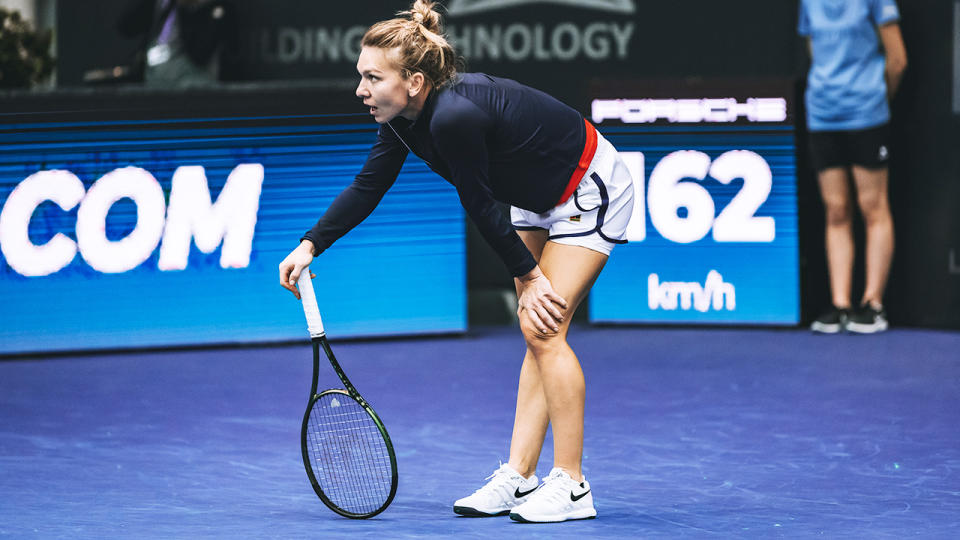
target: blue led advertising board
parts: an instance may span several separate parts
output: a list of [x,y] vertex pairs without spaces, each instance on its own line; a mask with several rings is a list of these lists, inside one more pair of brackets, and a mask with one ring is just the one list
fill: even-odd
[[[0,315],[0,353],[277,341],[306,338],[301,304],[278,284],[278,264],[360,169],[375,138],[376,126],[366,115],[251,116],[168,118],[162,116],[133,120],[36,121],[8,122],[0,126]],[[339,337],[463,331],[466,327],[465,225],[455,190],[411,155],[397,181],[371,216],[313,262],[318,299],[328,332]]]
[[591,292],[589,317],[592,322],[625,323],[763,324],[792,325],[799,321],[799,294],[795,143],[791,84],[712,83],[708,81],[693,85],[676,82],[611,86],[595,90],[590,109],[594,125],[619,149],[635,181],[635,205],[625,245],[617,246]]

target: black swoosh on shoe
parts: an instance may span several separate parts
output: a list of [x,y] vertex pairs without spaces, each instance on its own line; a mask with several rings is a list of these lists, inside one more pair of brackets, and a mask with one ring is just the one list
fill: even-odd
[[579,500],[585,496],[586,494],[590,493],[590,492],[589,488],[588,490],[578,495],[574,495],[574,494],[571,490],[570,495],[570,499],[575,502]]
[[514,495],[514,497],[519,499],[528,495],[537,489],[540,486],[537,486],[530,490],[525,492],[521,492],[518,486],[516,489]]

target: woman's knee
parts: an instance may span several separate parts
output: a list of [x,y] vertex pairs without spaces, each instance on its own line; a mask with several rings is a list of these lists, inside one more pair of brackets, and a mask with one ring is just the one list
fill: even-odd
[[561,348],[565,342],[565,332],[563,327],[559,332],[541,332],[528,317],[520,316],[520,327],[528,349],[536,356]]

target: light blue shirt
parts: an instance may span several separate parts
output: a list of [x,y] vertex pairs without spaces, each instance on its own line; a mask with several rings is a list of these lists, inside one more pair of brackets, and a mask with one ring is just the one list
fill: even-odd
[[801,0],[798,27],[798,34],[811,37],[813,61],[809,73],[806,94],[807,119],[809,131],[855,130],[869,128],[887,123],[890,117],[885,76],[885,59],[880,44],[877,27],[900,20],[899,10],[894,0]]

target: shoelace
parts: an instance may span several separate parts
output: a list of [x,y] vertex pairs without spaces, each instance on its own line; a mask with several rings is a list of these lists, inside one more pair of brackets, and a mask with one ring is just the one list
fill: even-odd
[[489,491],[494,492],[499,491],[501,496],[505,500],[504,494],[512,494],[512,486],[508,483],[512,476],[511,472],[504,469],[501,461],[500,467],[484,479],[488,482],[483,486],[475,491],[474,495]]
[[574,484],[578,484],[571,479],[569,480],[559,475],[554,475],[547,478],[537,492],[537,497],[551,501],[556,503],[569,502],[569,494]]

